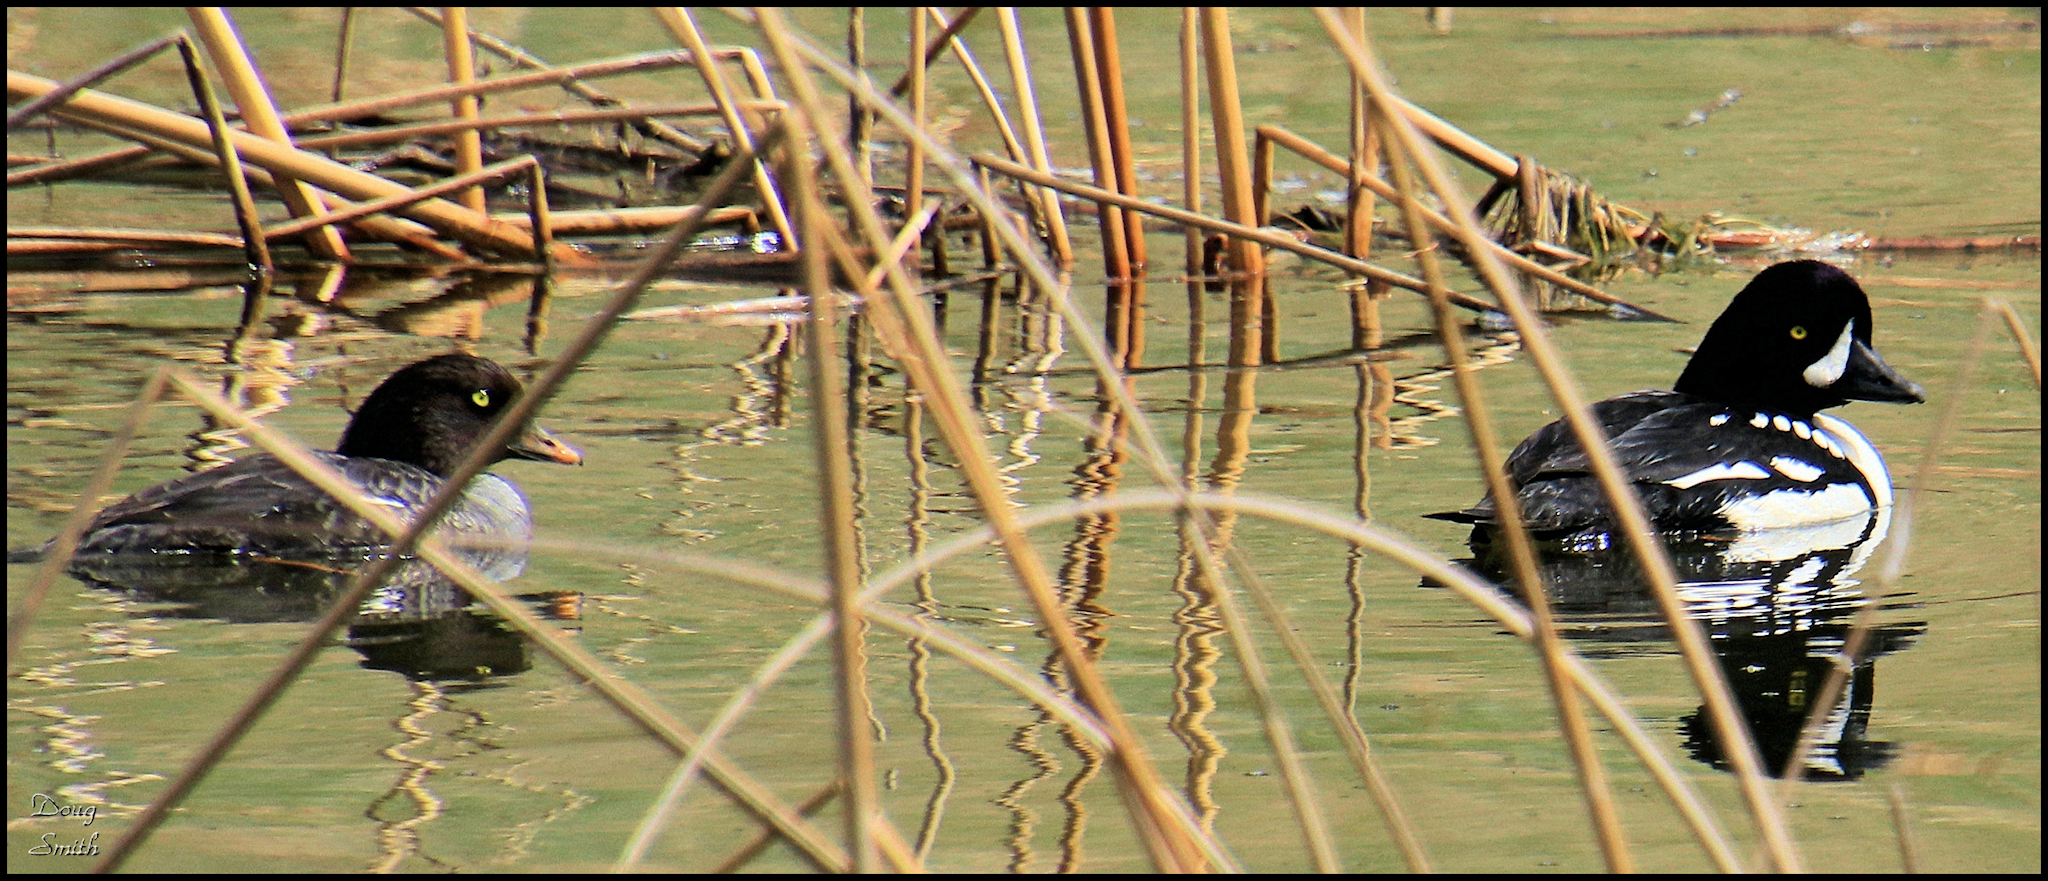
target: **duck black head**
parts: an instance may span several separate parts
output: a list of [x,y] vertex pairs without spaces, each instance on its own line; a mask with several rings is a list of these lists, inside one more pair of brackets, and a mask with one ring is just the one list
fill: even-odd
[[[374,390],[354,414],[335,452],[345,456],[377,458],[413,464],[444,478],[453,471],[485,435],[500,414],[510,409],[523,393],[522,384],[500,365],[481,357],[454,352],[421,361],[397,371]],[[530,426],[489,459],[494,463],[511,457],[579,465],[582,455],[537,427]]]
[[1739,407],[1804,416],[1854,400],[1900,403],[1924,402],[1925,390],[1887,365],[1872,346],[1872,315],[1867,296],[1855,280],[1843,270],[1817,261],[1803,260],[1777,264],[1756,275],[1713,324],[1673,388],[1678,392]]

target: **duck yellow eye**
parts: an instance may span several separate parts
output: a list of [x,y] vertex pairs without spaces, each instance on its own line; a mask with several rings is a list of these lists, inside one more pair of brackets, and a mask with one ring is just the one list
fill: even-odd
[[473,391],[471,396],[471,400],[477,407],[487,409],[491,406],[491,395],[489,389],[480,389]]
[[1795,326],[1790,329],[1790,336],[1795,340],[1803,340],[1808,337],[1808,332],[1806,328],[1802,326]]

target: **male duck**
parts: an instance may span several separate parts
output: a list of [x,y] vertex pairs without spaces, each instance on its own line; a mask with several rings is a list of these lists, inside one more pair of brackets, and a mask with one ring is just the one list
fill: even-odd
[[[373,554],[389,544],[389,537],[267,453],[149,487],[99,512],[81,539],[70,571],[81,578],[126,587],[151,577],[151,562],[182,568],[211,558],[224,563],[253,559],[333,562]],[[420,511],[503,411],[508,410],[524,391],[516,378],[491,360],[460,353],[437,356],[402,368],[377,387],[353,416],[334,453],[314,453],[374,501],[410,519]],[[520,573],[532,530],[528,502],[512,482],[486,473],[470,484],[462,501],[443,519],[439,532],[458,548],[466,543],[487,549],[470,557],[488,575],[503,579]],[[579,465],[581,454],[534,426],[494,454],[492,461],[515,458]]]
[[[1924,390],[1889,367],[1871,346],[1872,322],[1868,298],[1853,278],[1838,268],[1815,261],[1792,261],[1763,270],[1744,288],[1709,330],[1671,391],[1642,391],[1611,398],[1590,407],[1659,532],[1744,531],[1813,525],[1853,517],[1893,503],[1892,485],[1882,457],[1868,439],[1845,420],[1817,412],[1853,400],[1905,403],[1924,402]],[[1607,533],[1611,516],[1586,458],[1562,419],[1538,430],[1516,447],[1505,463],[1525,522],[1538,537],[1565,539]],[[1490,497],[1471,509],[1429,516],[1483,526],[1493,523],[1496,502]]]

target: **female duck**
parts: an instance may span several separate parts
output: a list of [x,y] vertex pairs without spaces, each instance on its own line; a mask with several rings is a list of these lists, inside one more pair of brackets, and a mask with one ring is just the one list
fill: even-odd
[[[150,576],[152,561],[183,567],[208,561],[231,564],[239,560],[333,561],[363,558],[389,545],[389,537],[267,453],[145,489],[100,511],[82,537],[70,571],[88,580],[128,587]],[[443,485],[445,479],[524,390],[515,377],[491,360],[460,353],[434,357],[400,369],[376,388],[351,419],[335,452],[314,454],[372,500],[411,520]],[[531,516],[526,499],[510,481],[486,473],[469,485],[464,498],[442,521],[438,532],[458,547],[466,543],[492,550],[468,554],[486,574],[500,579],[519,574],[531,536]],[[578,465],[582,456],[538,428],[530,428],[492,456],[493,462],[513,457]]]
[[[1892,504],[1892,487],[1883,459],[1867,438],[1845,420],[1817,412],[1855,400],[1917,404],[1925,399],[1923,389],[1889,367],[1873,349],[1871,311],[1866,295],[1847,272],[1813,260],[1774,265],[1755,276],[1713,324],[1671,391],[1641,391],[1601,401],[1590,408],[1660,532],[1714,532],[1802,526],[1837,521]],[[1605,534],[1612,518],[1584,454],[1561,419],[1540,429],[1516,447],[1505,464],[1525,522],[1541,538]],[[1471,509],[1431,517],[1489,526],[1496,501],[1490,497]]]

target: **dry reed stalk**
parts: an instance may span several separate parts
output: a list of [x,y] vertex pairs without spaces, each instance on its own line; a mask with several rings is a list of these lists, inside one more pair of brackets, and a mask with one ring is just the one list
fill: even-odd
[[[1549,230],[1544,229],[1546,219],[1553,216],[1541,210],[1541,169],[1531,157],[1518,154],[1515,181],[1522,227],[1520,241],[1508,241],[1505,235],[1502,244],[1511,249],[1518,244],[1524,245],[1537,241],[1557,241]],[[1525,274],[1523,281],[1526,290],[1533,292],[1540,309],[1549,310],[1550,300],[1546,287],[1534,278]]]
[[[518,47],[489,34],[470,29],[469,38],[476,47],[489,51],[508,61],[516,68],[551,70],[553,66]],[[663,141],[691,154],[701,154],[711,149],[712,143],[671,127],[655,119],[634,124],[636,128],[652,138]],[[620,107],[622,102],[579,80],[570,80],[559,84],[564,91],[596,107]],[[442,27],[442,17],[432,9],[420,7],[400,7],[436,27]],[[712,50],[724,57],[750,55],[747,49]],[[335,103],[340,103],[341,98],[335,97]]]
[[[362,101],[329,105],[297,111],[283,116],[283,124],[295,128],[323,122],[342,121],[380,114],[403,107],[447,101],[464,94],[482,95],[549,84],[572,84],[583,79],[655,71],[690,63],[687,52],[671,51],[607,60],[484,81],[467,87],[441,85]],[[91,163],[100,164],[127,162],[142,158],[152,150],[147,145],[113,149],[97,155],[68,161],[75,164]],[[38,88],[33,94],[40,97],[49,93]],[[18,176],[10,175],[9,184],[19,183]],[[14,94],[14,82],[10,79],[10,95]]]
[[[1222,181],[1224,217],[1240,226],[1256,228],[1251,189],[1249,161],[1227,9],[1204,6],[1199,13],[1219,175]],[[1231,343],[1228,363],[1234,367],[1257,366],[1263,351],[1261,317],[1264,312],[1260,285],[1232,287]],[[1230,243],[1230,265],[1235,272],[1256,279],[1264,275],[1263,256],[1254,240],[1234,235]]]
[[166,232],[153,230],[110,228],[94,229],[28,227],[12,227],[7,231],[11,239],[31,238],[96,241],[100,243],[152,246],[157,245],[184,245],[241,247],[241,237],[212,233]]
[[[236,149],[244,159],[274,174],[283,174],[348,198],[362,200],[403,196],[411,191],[401,185],[243,131],[230,133]],[[138,102],[86,89],[51,111],[65,118],[122,132],[127,137],[143,135],[198,148],[211,143],[211,132],[203,121]],[[408,207],[405,216],[479,248],[503,254],[530,256],[533,248],[532,237],[442,200],[430,200]],[[32,95],[46,93],[54,84],[49,80],[9,70],[8,87],[9,95]],[[556,255],[565,262],[582,263],[582,256],[566,249]]]
[[[667,230],[698,213],[706,213],[702,227],[728,226],[736,224],[749,227],[758,227],[758,216],[752,208],[732,206],[702,212],[695,206],[651,206],[640,208],[598,209],[549,212],[552,229],[557,235],[622,235]],[[531,228],[530,215],[514,214],[493,215],[493,220],[521,228]]]
[[[554,257],[555,230],[547,194],[547,176],[544,168],[536,163],[529,171],[528,188],[528,211],[530,219],[530,228],[534,233],[536,250],[541,266],[541,277],[542,281],[553,276],[557,267]],[[536,296],[534,302],[536,309],[541,306],[544,298]]]
[[[601,109],[554,111],[527,111],[511,116],[482,117],[474,120],[430,122],[391,126],[377,129],[303,137],[296,141],[302,148],[330,150],[409,141],[457,132],[485,129],[532,128],[596,122],[645,120],[668,116],[709,116],[722,114],[722,108],[714,103],[689,103]],[[734,106],[748,112],[780,112],[784,106],[780,101],[740,100]]]
[[1390,89],[1381,81],[1367,48],[1344,33],[1333,16],[1319,9],[1318,17],[1356,74],[1366,82],[1389,124],[1388,134],[1400,138],[1403,151],[1414,158],[1431,190],[1441,195],[1457,227],[1457,237],[1471,255],[1482,278],[1497,294],[1522,336],[1522,344],[1558,402],[1580,448],[1585,451],[1615,518],[1617,530],[1629,544],[1676,639],[1688,670],[1702,696],[1775,869],[1794,872],[1801,865],[1780,808],[1769,796],[1754,744],[1730,694],[1727,683],[1697,622],[1688,617],[1677,593],[1675,572],[1587,407],[1587,402],[1536,318],[1514,291],[1514,284],[1483,244],[1485,240],[1468,207],[1433,155],[1424,150],[1406,115],[1385,110],[1399,106]]
[[1274,148],[1262,127],[1254,129],[1254,143],[1252,157],[1252,188],[1254,225],[1259,228],[1270,227],[1270,190],[1273,172]]
[[[1186,211],[1197,214],[1202,210],[1199,126],[1199,101],[1197,60],[1199,25],[1194,8],[1184,8],[1181,16],[1179,66],[1180,79],[1183,188],[1183,206]],[[1203,274],[1203,244],[1201,230],[1191,226],[1184,226],[1184,273],[1191,278]],[[1199,302],[1197,292],[1189,294]]]
[[2032,380],[2037,389],[2041,386],[2042,367],[2038,348],[2025,324],[2024,320],[2009,302],[2001,298],[1988,299],[1987,304],[2001,314],[2019,349],[2022,360],[2029,367]]
[[1489,145],[1430,112],[1398,95],[1392,95],[1389,108],[1396,110],[1416,128],[1446,150],[1498,179],[1512,179],[1516,173],[1517,163],[1514,157]]
[[[1646,318],[1674,323],[1683,323],[1678,320],[1610,295],[1587,283],[1563,274],[1530,259],[1489,238],[1485,242],[1486,249],[1516,270],[1596,301],[1630,310]],[[1348,163],[1298,134],[1277,126],[1261,126],[1258,130],[1261,135],[1315,163],[1337,173],[1348,173]],[[1369,192],[1399,204],[1400,194],[1373,176],[1355,176],[1354,181]],[[1422,215],[1430,227],[1438,232],[1451,233],[1457,226],[1443,215],[1424,205]]]
[[102,153],[82,158],[61,160],[28,167],[20,171],[8,173],[6,183],[9,188],[31,184],[52,183],[75,178],[89,178],[102,172],[143,161],[152,151],[146,147],[135,147]]
[[[1096,67],[1102,91],[1102,103],[1108,134],[1117,192],[1134,198],[1139,195],[1135,164],[1135,155],[1130,136],[1130,124],[1113,9],[1109,7],[1088,7],[1088,16],[1097,57]],[[1148,263],[1141,215],[1128,209],[1121,209],[1127,251],[1135,275],[1142,275]]]
[[538,168],[539,163],[533,156],[529,155],[497,163],[470,173],[463,174],[409,191],[402,195],[361,203],[317,217],[303,218],[274,225],[266,234],[270,238],[280,238],[295,235],[312,226],[345,223],[371,214],[393,212],[410,205],[451,192],[501,180],[528,169]]
[[344,97],[345,86],[351,62],[353,39],[358,7],[343,7],[341,21],[338,31],[333,80],[330,92],[330,103],[341,103]]
[[[655,16],[690,53],[698,71],[733,139],[735,149],[754,150],[753,133],[767,123],[756,113],[743,113],[741,104],[735,100],[729,86],[715,64],[714,56],[687,10],[679,7],[655,7]],[[800,250],[800,242],[795,235],[779,188],[765,161],[757,158],[754,179],[773,227],[791,250]]]
[[[188,12],[195,33],[212,58],[232,96],[250,133],[279,145],[288,150],[292,148],[290,135],[224,8],[216,7],[190,7]],[[279,195],[294,217],[318,216],[327,210],[317,193],[309,186],[290,174],[271,169]],[[347,262],[349,250],[338,231],[329,226],[308,232],[305,244],[320,259]]]
[[979,7],[968,7],[962,11],[960,18],[948,21],[942,9],[934,7],[913,7],[910,13],[912,17],[927,16],[940,25],[941,32],[928,40],[923,38],[924,31],[913,24],[912,33],[920,36],[910,42],[912,52],[916,52],[905,72],[889,90],[890,96],[899,98],[913,90],[913,73],[920,64],[927,68],[951,45],[957,50],[960,46],[958,36],[983,9]]
[[[925,130],[927,117],[927,55],[925,51],[927,23],[923,7],[911,7],[909,13],[909,57],[905,74],[913,126],[920,131]],[[904,206],[906,215],[915,215],[920,211],[924,197],[925,155],[921,142],[914,138],[906,138],[906,156]],[[934,263],[939,274],[946,272],[936,251]],[[910,262],[913,268],[918,265],[913,255]]]
[[569,66],[509,75],[467,84],[440,84],[344,103],[304,108],[285,115],[282,122],[295,129],[315,123],[347,122],[365,117],[382,115],[407,107],[450,102],[462,96],[481,97],[498,93],[638,73],[650,73],[691,64],[690,52],[681,50],[667,50],[583,63]]
[[[1141,744],[1078,638],[1037,551],[1017,525],[980,436],[968,415],[972,410],[951,372],[942,368],[949,361],[931,329],[929,317],[911,302],[912,293],[899,267],[889,267],[889,294],[869,313],[885,340],[895,337],[899,363],[932,404],[935,421],[949,447],[954,450],[973,495],[1004,546],[1010,567],[1031,601],[1082,702],[1101,716],[1114,744],[1110,763],[1130,819],[1154,866],[1162,870],[1184,870],[1213,865],[1210,850],[1151,765]],[[823,119],[822,104],[803,59],[831,73],[878,112],[894,116],[894,110],[859,79],[838,68],[837,62],[790,34],[776,9],[762,8],[754,16],[805,110],[814,121]],[[869,247],[878,247],[885,237],[868,195],[844,151],[830,138],[819,138],[841,186],[848,188],[851,213]],[[913,138],[925,133],[903,126]],[[799,44],[805,51],[802,60],[796,55]],[[949,165],[949,173],[965,173]]]
[[[1029,69],[1015,8],[1005,7],[999,10],[997,19],[1012,80],[1012,90],[1018,102],[1025,143],[1029,150],[1026,161],[1033,169],[1050,174],[1051,166]],[[1036,194],[1042,204],[1041,217],[1047,225],[1047,233],[1056,266],[1063,270],[1071,268],[1074,257],[1062,210],[1056,192],[1041,187]]]
[[[1214,140],[1222,186],[1225,218],[1242,226],[1254,228],[1258,226],[1252,211],[1249,162],[1227,10],[1219,8],[1202,8],[1199,13],[1212,118],[1215,126]],[[1233,270],[1253,276],[1263,272],[1263,260],[1253,242],[1234,241],[1231,247]]]
[[1905,797],[1903,785],[1894,781],[1887,789],[1887,802],[1901,860],[1901,869],[1904,873],[1917,874],[1922,873],[1922,861],[1920,857],[1920,849],[1912,832],[1909,809]]
[[[858,97],[848,96],[847,144],[857,158],[856,166],[863,175],[862,179],[872,186],[874,182],[872,140],[873,115]],[[865,7],[849,7],[847,18],[846,55],[854,69],[866,75],[868,64],[866,49]]]
[[[1429,281],[1437,334],[1448,361],[1489,496],[1498,500],[1496,535],[1505,539],[1515,579],[1530,615],[1537,650],[1566,747],[1607,869],[1614,873],[1633,873],[1635,865],[1614,807],[1605,772],[1575,691],[1564,671],[1566,651],[1557,632],[1533,543],[1522,521],[1514,486],[1505,470],[1505,456],[1498,443],[1490,413],[1468,357],[1463,335],[1444,294],[1444,277],[1433,236],[1421,214],[1416,182],[1408,167],[1407,144],[1397,137],[1384,144],[1388,167],[1400,199],[1403,218],[1425,278]],[[1452,194],[1440,194],[1441,201],[1452,204]]]
[[[475,64],[468,35],[467,7],[445,7],[443,11],[442,33],[444,53],[451,85],[468,86],[475,84]],[[480,133],[474,128],[464,128],[453,136],[455,167],[456,174],[473,174],[482,167],[482,149]],[[479,98],[473,94],[462,94],[450,101],[452,114],[456,121],[474,123],[480,115]],[[481,187],[469,187],[456,192],[456,202],[478,213],[487,212],[486,197]]]
[[[1349,75],[1349,145],[1346,196],[1345,254],[1361,259],[1370,258],[1371,226],[1374,215],[1374,191],[1365,188],[1359,179],[1363,177],[1378,177],[1379,147],[1376,129],[1371,126],[1366,88],[1355,75]],[[1360,7],[1345,7],[1344,21],[1347,32],[1362,35],[1365,27],[1364,9]],[[1355,313],[1354,327],[1364,331],[1364,315]]]
[[[881,815],[874,762],[869,700],[866,689],[865,618],[857,601],[862,586],[852,530],[854,518],[843,382],[832,361],[837,350],[835,329],[837,318],[825,247],[813,247],[803,251],[803,275],[811,303],[807,337],[813,414],[814,455],[818,472],[818,527],[822,536],[832,618],[834,685],[841,787],[844,794],[845,844],[854,872],[870,873],[877,868],[876,827]],[[808,150],[784,149],[782,168],[806,238],[816,241],[817,230],[831,223],[812,175]],[[794,145],[810,143],[801,119],[786,121]]]
[[228,136],[229,129],[222,110],[191,40],[181,34],[177,43],[188,80],[208,124],[214,151],[229,190],[235,217],[243,239],[242,246],[249,265],[266,275],[275,273],[275,269],[257,210],[238,156]]
[[[1280,249],[1402,288],[1426,294],[1428,289],[1424,281],[1302,242],[1290,235],[1243,226],[1235,223],[1123,196],[1097,188],[1070,182],[985,154],[969,157],[974,164],[1035,184],[1154,215],[1175,223],[1221,233],[1255,244]],[[1496,311],[1492,304],[1452,291],[1449,298],[1457,305],[1480,312]]]
[[[1255,129],[1252,168],[1253,214],[1257,228],[1264,229],[1270,227],[1270,187],[1274,154],[1272,144]],[[1261,360],[1267,364],[1279,361],[1277,305],[1263,276],[1251,280],[1259,289],[1261,336]]]
[[[1113,192],[1116,188],[1116,177],[1102,87],[1092,27],[1082,7],[1063,7],[1081,115],[1095,187]],[[1099,206],[1097,217],[1100,228],[1106,278],[1113,280],[1132,278],[1134,270],[1123,225],[1123,213]],[[1108,328],[1109,338],[1115,340],[1122,337],[1117,328]]]
[[[1377,127],[1369,127],[1365,121],[1370,116],[1362,86],[1354,83],[1354,109],[1358,120],[1352,131],[1352,148],[1347,174],[1347,216],[1345,230],[1345,254],[1361,260],[1369,260],[1371,256],[1371,234],[1376,193],[1359,180],[1377,175],[1381,152]],[[1379,302],[1390,297],[1391,287],[1382,282],[1367,279],[1349,286],[1354,350],[1379,348],[1383,339],[1383,325]]]
[[58,89],[21,105],[6,113],[5,126],[10,131],[39,115],[50,106],[61,101],[79,89],[88,88],[136,65],[175,43],[189,43],[190,37],[182,31],[177,31],[125,52],[77,76],[65,81]]
[[[1006,153],[1016,162],[1030,162],[1030,156],[1017,134],[992,86],[965,42],[956,36],[950,38],[950,44],[995,123]],[[1035,223],[1048,229],[1054,221],[1047,217],[1042,199],[1026,189],[1024,201]],[[949,21],[939,7],[925,7],[927,14],[945,30],[956,31],[958,22]],[[962,17],[969,17],[977,10],[970,8]],[[995,251],[990,242],[984,250]]]

